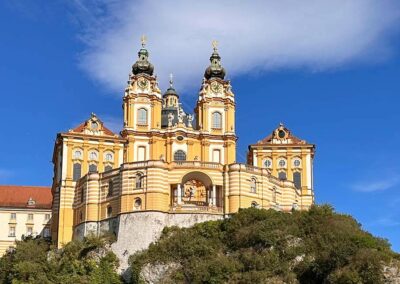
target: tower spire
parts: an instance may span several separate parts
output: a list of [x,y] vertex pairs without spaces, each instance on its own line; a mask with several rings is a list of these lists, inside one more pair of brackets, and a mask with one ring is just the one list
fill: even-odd
[[211,62],[210,66],[206,69],[204,76],[207,79],[213,78],[217,78],[224,79],[225,75],[225,69],[222,67],[221,62],[221,58],[219,54],[217,49],[218,45],[218,41],[217,40],[213,40],[212,42],[213,52],[210,58],[210,62]]
[[141,37],[141,44],[142,48],[139,50],[138,55],[138,59],[134,64],[132,67],[132,73],[135,75],[140,73],[144,73],[149,75],[153,75],[154,67],[149,61],[148,59],[149,55],[149,53],[145,47],[147,42],[147,38],[144,34]]
[[171,73],[170,72],[169,79],[170,77],[169,82],[170,88],[173,88],[173,74]]

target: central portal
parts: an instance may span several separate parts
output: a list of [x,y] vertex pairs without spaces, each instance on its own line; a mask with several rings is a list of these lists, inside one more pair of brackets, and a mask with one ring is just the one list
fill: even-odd
[[201,206],[206,206],[207,204],[207,190],[205,186],[201,181],[193,179],[186,181],[183,186],[183,194],[182,201],[187,204],[193,204]]

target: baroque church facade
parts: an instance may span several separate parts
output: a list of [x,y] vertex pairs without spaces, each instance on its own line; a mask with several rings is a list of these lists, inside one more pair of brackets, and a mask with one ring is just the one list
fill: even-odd
[[[52,215],[52,238],[58,246],[85,235],[112,232],[120,239],[127,234],[141,236],[138,230],[154,229],[153,224],[188,226],[200,221],[220,219],[247,207],[270,208],[289,212],[293,210],[306,210],[314,203],[313,172],[314,145],[296,137],[282,123],[266,137],[248,147],[247,163],[241,164],[236,162],[235,96],[229,81],[225,79],[225,71],[221,64],[221,59],[215,44],[210,59],[210,64],[204,75],[193,114],[186,113],[181,106],[178,93],[174,88],[171,79],[169,88],[163,93],[159,88],[153,65],[149,62],[149,53],[143,41],[137,60],[133,66],[123,98],[123,129],[117,134],[108,129],[95,114],[75,128],[57,135],[53,153],[54,173],[52,189],[53,196]],[[120,255],[127,252],[121,248],[130,245],[121,243]]]

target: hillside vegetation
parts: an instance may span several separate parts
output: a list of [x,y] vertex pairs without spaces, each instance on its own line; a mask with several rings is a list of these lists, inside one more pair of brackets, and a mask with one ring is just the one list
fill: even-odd
[[330,206],[324,206],[315,206],[307,212],[294,212],[290,214],[269,210],[262,210],[253,208],[242,210],[228,219],[221,221],[212,221],[199,224],[191,228],[182,229],[175,227],[165,229],[159,241],[153,244],[145,251],[131,256],[132,282],[141,283],[150,281],[166,283],[335,283],[387,283],[381,267],[398,263],[399,255],[392,252],[387,241],[376,237],[361,229],[360,225],[352,217],[335,213]]
[[69,243],[62,249],[58,250],[51,247],[49,242],[41,238],[28,238],[21,241],[17,242],[16,249],[0,258],[0,284],[20,284],[24,283],[47,284],[53,283],[66,284],[79,284],[83,283],[92,284],[117,284],[122,283],[119,276],[116,272],[118,261],[115,255],[106,248],[109,243],[107,238],[89,238],[82,241],[74,241]]

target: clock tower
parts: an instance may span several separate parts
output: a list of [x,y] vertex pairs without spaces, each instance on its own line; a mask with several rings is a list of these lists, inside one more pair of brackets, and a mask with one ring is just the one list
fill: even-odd
[[162,98],[160,90],[155,76],[153,75],[154,69],[153,65],[148,61],[149,53],[145,47],[146,39],[143,35],[142,40],[142,47],[138,53],[138,60],[133,64],[131,73],[129,76],[128,85],[125,91],[123,100],[124,122],[124,127],[121,133],[123,137],[127,139],[127,146],[124,155],[124,162],[142,161],[152,159],[152,151],[151,147],[152,141],[151,137],[154,132],[158,132],[161,128],[161,120]]
[[[210,66],[206,69],[195,109],[197,128],[203,135],[211,141],[222,140],[224,146],[222,160],[228,164],[233,163],[237,160],[235,156],[236,148],[235,119],[235,104],[234,95],[229,81],[225,79],[225,70],[221,64],[221,58],[217,50],[217,42],[213,41],[213,52],[210,58]],[[213,149],[210,149],[211,156],[214,156]],[[209,160],[216,161],[214,157]]]

